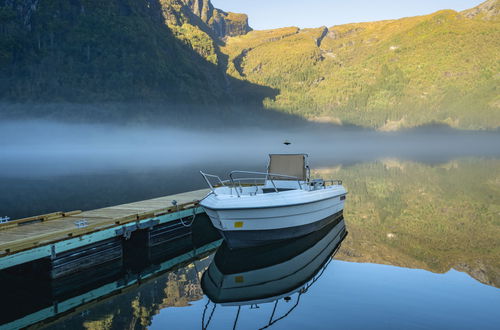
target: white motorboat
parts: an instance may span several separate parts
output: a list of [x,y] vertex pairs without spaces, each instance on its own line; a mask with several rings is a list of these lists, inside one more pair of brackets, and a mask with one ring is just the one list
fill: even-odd
[[[229,247],[236,248],[266,244],[279,240],[303,236],[320,229],[342,216],[345,198],[347,193],[340,180],[311,179],[306,154],[271,154],[267,172],[232,171],[229,175],[229,180],[222,181],[219,176],[201,173],[212,191],[199,203],[210,218],[213,225],[221,232]],[[215,179],[218,184],[211,184]]]

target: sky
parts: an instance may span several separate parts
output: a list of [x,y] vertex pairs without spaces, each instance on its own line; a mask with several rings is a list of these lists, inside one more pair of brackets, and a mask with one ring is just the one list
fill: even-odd
[[328,27],[341,24],[390,19],[428,14],[443,9],[452,9],[458,11],[474,7],[484,1],[481,0],[360,0],[239,0],[211,0],[215,7],[223,10],[248,14],[250,26],[254,29],[259,30],[290,26],[297,26],[301,28],[326,26]]

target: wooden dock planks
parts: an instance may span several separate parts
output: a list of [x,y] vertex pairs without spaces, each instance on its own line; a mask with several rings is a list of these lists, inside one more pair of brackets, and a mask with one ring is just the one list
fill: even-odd
[[[77,211],[68,213],[58,212],[47,215],[17,220],[0,225],[0,257],[36,247],[49,244],[69,238],[76,237],[89,233],[139,220],[151,218],[161,215],[195,207],[201,199],[205,197],[209,190],[204,189],[147,200],[82,212]],[[75,222],[86,220],[87,227],[78,228]],[[173,200],[177,201],[177,207],[172,204]]]

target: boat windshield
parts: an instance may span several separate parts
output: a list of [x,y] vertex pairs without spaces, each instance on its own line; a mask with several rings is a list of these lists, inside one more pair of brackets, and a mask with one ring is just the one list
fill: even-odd
[[[297,179],[301,181],[309,181],[309,169],[306,160],[307,154],[270,154],[269,157],[268,173],[278,173],[292,177]],[[287,180],[281,176],[275,177],[271,174],[269,174],[269,178],[280,180]]]

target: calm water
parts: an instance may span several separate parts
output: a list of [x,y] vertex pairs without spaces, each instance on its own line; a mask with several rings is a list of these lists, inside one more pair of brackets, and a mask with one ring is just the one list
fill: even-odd
[[[201,217],[190,238],[177,242],[177,248],[135,249],[136,256],[119,263],[52,282],[39,279],[35,274],[2,274],[1,283],[2,290],[1,329],[32,325],[54,329],[198,329],[256,329],[268,326],[277,329],[364,329],[368,328],[393,329],[499,329],[500,322],[500,151],[486,157],[465,155],[431,161],[423,156],[419,161],[401,157],[378,157],[371,160],[337,161],[333,155],[313,164],[315,175],[342,179],[349,192],[343,222],[308,237],[293,242],[286,248],[274,246],[243,252],[228,251],[215,234],[202,224],[208,219]],[[194,172],[203,165],[219,173],[231,168],[260,169],[253,163],[245,167],[235,161],[223,167],[205,162],[178,167],[176,171],[154,168],[121,170],[111,173],[66,173],[62,176],[43,174],[23,177],[12,175],[0,177],[2,214],[16,217],[57,210],[86,209],[149,198],[202,187],[202,182]],[[207,280],[210,271],[213,277],[222,276],[234,289],[225,291],[209,286]]]

